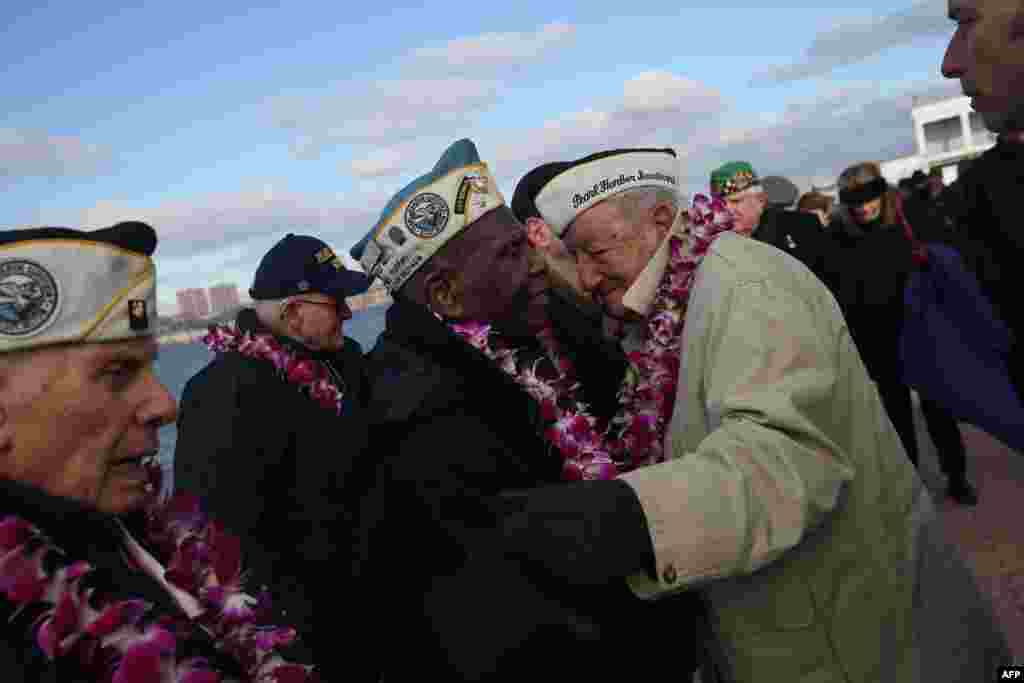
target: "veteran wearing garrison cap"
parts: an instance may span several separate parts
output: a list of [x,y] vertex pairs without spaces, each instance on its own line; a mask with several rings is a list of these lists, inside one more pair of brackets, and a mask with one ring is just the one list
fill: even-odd
[[[677,394],[665,439],[666,460],[626,472],[615,482],[598,481],[529,493],[524,506],[531,517],[507,529],[507,544],[569,586],[604,565],[615,547],[617,568],[633,565],[626,580],[634,592],[651,599],[698,589],[707,598],[714,626],[708,668],[728,680],[742,682],[954,681],[981,680],[1007,658],[1006,643],[964,563],[944,541],[933,503],[907,458],[854,345],[834,297],[810,271],[776,248],[726,231],[690,258],[700,259],[683,306]],[[581,159],[542,188],[537,197],[539,211],[577,257],[583,282],[613,314],[643,321],[658,296],[658,284],[671,275],[669,241],[688,234],[672,170],[676,162],[670,150],[617,150]],[[627,482],[643,510],[642,523],[628,514],[636,541],[611,524],[579,541],[561,536],[557,553],[541,539],[554,522],[598,506],[602,488]],[[716,190],[729,196],[756,186],[751,169],[734,167],[727,177],[716,175]],[[648,542],[654,566],[640,546]]]
[[[0,641],[0,678],[6,683],[125,680],[154,671],[178,680],[198,675],[246,681],[254,663],[267,677],[282,660],[240,659],[226,651],[222,630],[206,630],[216,610],[182,574],[168,581],[171,561],[165,537],[151,532],[161,527],[149,510],[161,481],[150,467],[158,452],[160,428],[175,421],[175,400],[155,374],[156,272],[152,258],[158,239],[150,225],[127,221],[102,230],[43,228],[0,231],[0,608],[5,616]],[[241,584],[231,587],[231,594],[245,603]],[[217,557],[228,539],[217,538]],[[187,522],[203,519],[196,509]],[[217,581],[215,571],[204,580]]]
[[[370,274],[383,280],[394,296],[384,332],[368,358],[374,383],[371,395],[371,445],[378,464],[374,486],[364,497],[361,583],[374,604],[362,621],[368,633],[366,648],[380,646],[384,680],[509,681],[525,678],[628,678],[637,668],[633,658],[596,656],[632,639],[641,623],[649,646],[674,651],[681,670],[693,669],[692,632],[677,602],[651,605],[629,594],[622,582],[591,576],[584,585],[549,592],[550,581],[508,554],[497,526],[509,501],[495,498],[496,493],[561,482],[563,459],[543,436],[551,421],[537,401],[480,348],[520,348],[517,366],[534,368],[539,376],[551,376],[537,333],[548,327],[577,368],[583,394],[597,416],[608,419],[617,407],[616,394],[626,366],[622,354],[595,330],[591,339],[578,335],[580,312],[571,305],[551,316],[545,273],[529,268],[527,237],[471,141],[453,143],[434,168],[394,195],[369,233],[351,252]],[[600,509],[589,517],[557,521],[559,533],[572,538],[621,519],[643,524],[638,504],[629,488],[622,484],[605,490]],[[403,643],[402,657],[388,656],[394,641]],[[476,331],[470,339],[455,330],[468,326]]]
[[841,269],[832,240],[808,215],[785,210],[772,204],[767,187],[767,179],[762,180],[748,162],[737,161],[724,164],[711,173],[710,188],[712,195],[723,199],[735,216],[736,232],[747,235],[785,251],[804,264],[834,292]]

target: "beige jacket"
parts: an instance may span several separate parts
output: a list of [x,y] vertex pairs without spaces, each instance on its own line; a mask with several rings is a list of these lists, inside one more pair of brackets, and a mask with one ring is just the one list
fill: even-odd
[[[990,677],[997,660],[1006,660],[1006,645],[962,561],[942,542],[931,500],[906,455],[852,341],[841,312],[828,290],[801,263],[772,246],[728,233],[716,240],[698,271],[683,333],[679,389],[667,440],[670,461],[622,475],[644,507],[656,556],[658,581],[638,575],[629,580],[634,592],[648,599],[693,587],[705,589],[718,638],[734,679],[742,683],[980,681]],[[656,257],[637,288],[648,301],[665,265]]]

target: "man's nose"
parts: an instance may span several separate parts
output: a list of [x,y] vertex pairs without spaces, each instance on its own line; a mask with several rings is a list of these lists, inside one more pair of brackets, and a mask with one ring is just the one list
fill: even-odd
[[941,66],[941,72],[944,77],[949,79],[960,78],[964,75],[964,53],[963,40],[959,38],[959,33],[955,33],[948,44]]
[[602,278],[598,270],[594,265],[585,258],[578,260],[578,271],[581,285],[587,293],[592,293],[600,284]]
[[350,320],[353,316],[351,309],[346,300],[340,300],[338,307],[338,312],[339,318],[343,321]]
[[175,398],[163,383],[150,371],[147,400],[140,406],[139,415],[139,420],[143,425],[159,427],[174,423],[177,418],[177,406]]

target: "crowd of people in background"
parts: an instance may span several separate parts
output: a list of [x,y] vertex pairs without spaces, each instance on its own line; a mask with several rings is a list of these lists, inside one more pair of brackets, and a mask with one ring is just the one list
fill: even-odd
[[[204,338],[215,358],[187,384],[179,407],[153,373],[157,232],[148,224],[127,221],[98,231],[44,228],[0,232],[4,316],[0,318],[0,677],[5,681],[100,681],[117,683],[496,681],[670,678],[705,683],[852,683],[992,680],[1001,666],[1019,663],[964,557],[944,539],[942,520],[917,470],[914,391],[947,479],[946,494],[961,506],[978,504],[958,423],[975,423],[1016,451],[1024,448],[1024,347],[1019,292],[1024,244],[1015,200],[1024,185],[1024,53],[1018,42],[1024,8],[1017,0],[949,0],[956,27],[941,72],[959,80],[999,142],[949,187],[924,172],[892,185],[875,162],[855,162],[838,173],[835,200],[735,160],[709,170],[707,190],[684,198],[676,152],[668,148],[622,148],[544,164],[523,176],[508,201],[472,140],[457,140],[430,169],[396,192],[351,253],[364,272],[347,269],[332,247],[315,236],[289,234],[262,257],[250,291],[254,304]],[[369,352],[344,335],[348,298],[365,291],[377,279],[393,297],[383,333]],[[155,459],[161,426],[178,422],[174,491],[165,491]]]

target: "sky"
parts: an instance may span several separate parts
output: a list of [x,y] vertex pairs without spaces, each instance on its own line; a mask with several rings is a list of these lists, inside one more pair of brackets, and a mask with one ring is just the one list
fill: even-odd
[[780,5],[732,0],[681,7],[679,2],[548,1],[530,0],[485,5],[462,2],[379,2],[197,0],[81,3],[13,0],[0,7],[0,223],[10,228],[49,225],[97,229],[124,220],[147,220],[161,236],[156,257],[161,314],[174,314],[176,289],[231,281],[245,293],[261,256],[287,232],[316,235],[342,253],[368,231],[391,195],[430,169],[451,141],[472,138],[509,200],[520,176],[543,162],[576,158],[603,149],[634,146],[673,147],[679,153],[685,192],[706,192],[710,170],[729,160],[748,160],[761,175],[787,175],[803,189],[832,182],[846,165],[914,153],[911,101],[915,95],[959,94],[959,86],[938,71],[952,28],[944,0],[872,0],[823,8],[794,0]]

